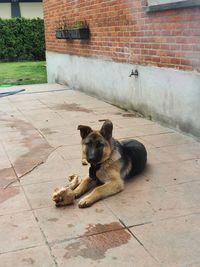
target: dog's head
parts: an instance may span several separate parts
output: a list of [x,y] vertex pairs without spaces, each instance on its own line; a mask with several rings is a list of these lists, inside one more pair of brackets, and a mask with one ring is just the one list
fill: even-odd
[[111,154],[112,150],[112,135],[113,125],[111,121],[107,120],[103,123],[103,124],[100,130],[96,131],[97,130],[93,130],[88,126],[80,125],[78,126],[78,130],[80,130],[80,134],[82,139],[82,145],[83,155],[87,160],[90,163],[95,165],[103,162],[109,158]]

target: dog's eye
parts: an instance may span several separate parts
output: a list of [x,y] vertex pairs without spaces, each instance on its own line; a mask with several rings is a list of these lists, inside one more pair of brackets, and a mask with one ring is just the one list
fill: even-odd
[[96,145],[96,147],[102,147],[104,144],[100,142],[97,142]]
[[93,143],[91,141],[87,141],[86,143],[85,141],[85,145],[89,146],[90,145]]

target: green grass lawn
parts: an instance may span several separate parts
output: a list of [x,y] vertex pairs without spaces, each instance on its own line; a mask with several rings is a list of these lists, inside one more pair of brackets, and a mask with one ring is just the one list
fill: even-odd
[[34,84],[45,83],[47,82],[46,67],[46,62],[44,61],[38,61],[34,62],[20,62],[0,63],[0,87],[3,87],[10,84],[11,85],[17,85]]

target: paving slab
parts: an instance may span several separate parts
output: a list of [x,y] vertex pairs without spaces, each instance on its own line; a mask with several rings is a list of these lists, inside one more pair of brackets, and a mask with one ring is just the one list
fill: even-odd
[[182,216],[178,218],[156,222],[153,223],[131,228],[132,233],[141,241],[144,246],[152,255],[158,259],[162,266],[200,266],[200,234],[199,227],[200,217],[200,213],[186,216]]
[[134,183],[134,181],[128,184],[123,192],[116,197],[111,197],[105,200],[107,205],[118,218],[126,224],[126,226],[130,226],[143,224],[147,224],[153,221],[157,221],[189,214],[200,212],[200,182],[183,183],[170,186],[164,188],[162,187],[155,187],[148,181],[146,185],[145,184],[141,190],[142,181]]
[[170,146],[162,147],[161,150],[167,153],[170,153],[171,157],[174,161],[181,161],[193,159],[196,159],[200,157],[200,143],[195,142],[191,142],[188,146],[188,144],[182,144],[174,146]]
[[76,240],[72,240],[52,246],[52,251],[59,266],[75,266],[81,266],[85,267],[90,266],[99,266],[103,267],[106,266],[110,267],[115,266],[119,267],[124,266],[128,267],[133,266],[154,267],[161,266],[159,262],[150,255],[136,240],[128,231],[124,229],[119,229],[121,230],[110,231],[103,233],[90,236],[85,236]]
[[63,159],[58,153],[58,149],[52,152],[48,157],[45,162],[37,167],[34,171],[30,172],[26,175],[20,179],[20,183],[23,185],[41,183],[43,183],[51,181],[58,181],[63,180],[66,184],[68,175],[72,172],[68,171],[70,167],[66,160]]
[[24,212],[15,213],[8,215],[4,215],[0,216],[0,253],[10,252],[13,251],[17,250],[36,246],[43,245],[45,244],[45,241],[41,232],[31,211],[22,211]]
[[[12,87],[10,90],[25,88],[25,92],[0,99],[0,252],[0,261],[2,266],[58,266],[133,266],[188,266],[200,266],[199,240],[200,188],[200,143],[189,137],[149,120],[144,119],[138,113],[126,111],[78,91],[71,90],[66,86],[55,84]],[[113,122],[114,128],[113,135],[120,140],[128,138],[134,138],[144,143],[148,152],[148,163],[144,172],[126,183],[124,191],[116,195],[101,201],[86,209],[79,209],[76,200],[74,205],[62,208],[56,208],[51,198],[54,187],[66,185],[68,176],[75,173],[83,177],[88,175],[88,166],[81,166],[80,134],[76,127],[80,124],[89,125],[94,129],[100,129],[104,119],[109,119]]]
[[0,215],[7,214],[12,214],[21,211],[30,210],[30,207],[24,194],[24,192],[21,186],[13,186],[13,185],[6,188],[0,187]]
[[[53,203],[52,198],[52,194],[55,188],[59,188],[65,186],[67,183],[67,179],[63,179],[57,180],[59,179],[56,180],[47,182],[30,184],[28,185],[23,185],[23,187],[24,191],[32,209],[36,209],[39,208],[52,206]],[[44,193],[45,191],[45,195]]]
[[37,247],[24,249],[13,252],[11,252],[5,253],[0,255],[0,258],[1,266],[6,267],[20,266],[21,267],[54,267],[56,266],[50,254],[49,249],[47,246],[39,246]]
[[44,233],[49,243],[56,243],[62,241],[73,239],[85,235],[91,235],[96,233],[100,233],[109,230],[121,229],[123,227],[118,220],[103,203],[100,202],[88,209],[89,210],[78,209],[77,205],[60,208],[57,208],[53,205],[47,208],[39,209],[34,210],[34,213],[38,220],[38,222]]
[[[0,164],[0,188],[3,187],[5,187],[12,182],[17,182],[17,176],[14,169],[6,155],[2,158],[2,160]],[[1,156],[0,159],[1,161]]]
[[149,136],[157,134],[162,134],[172,132],[172,130],[159,125],[153,124],[140,125],[138,124],[133,127],[117,129],[118,130],[114,129],[113,134],[115,137],[116,138],[127,138],[138,137]]
[[188,146],[191,144],[196,143],[195,140],[189,137],[179,133],[177,133],[169,129],[169,132],[164,132],[161,134],[157,134],[146,136],[143,135],[141,138],[142,140],[147,141],[156,147],[163,147],[173,145],[187,144]]
[[178,161],[159,163],[160,164],[154,163],[150,163],[148,164],[146,169],[143,174],[146,176],[153,182],[159,186],[163,186],[173,185],[179,183],[183,183],[193,181],[199,181],[200,173],[200,166],[199,159],[195,159],[191,160]]

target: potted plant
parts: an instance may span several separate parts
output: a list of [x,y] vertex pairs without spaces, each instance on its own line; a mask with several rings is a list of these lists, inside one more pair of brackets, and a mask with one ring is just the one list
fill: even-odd
[[69,39],[69,38],[67,27],[68,29],[67,24],[65,21],[63,25],[60,21],[59,23],[59,26],[56,30],[56,38],[59,39]]
[[90,35],[89,28],[86,22],[84,21],[77,21],[73,26],[68,29],[69,38],[72,39],[89,39]]
[[59,39],[89,39],[90,35],[89,27],[85,21],[76,21],[73,26],[69,26],[66,22],[67,21],[62,21],[64,22],[59,22],[59,26],[56,30],[56,38]]

